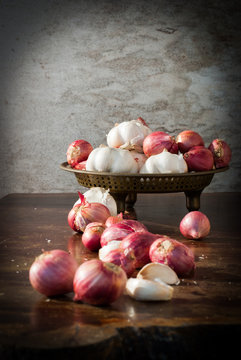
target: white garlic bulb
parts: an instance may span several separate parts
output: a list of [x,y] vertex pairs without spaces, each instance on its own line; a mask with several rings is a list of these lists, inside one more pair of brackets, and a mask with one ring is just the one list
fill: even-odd
[[184,159],[182,154],[173,154],[167,151],[163,151],[162,153],[155,155],[150,156],[140,170],[140,173],[184,173],[188,172],[188,169],[186,161]]
[[117,124],[111,129],[107,135],[107,143],[109,147],[116,148],[120,148],[130,150],[135,150],[140,152],[144,152],[142,147],[144,138],[152,132],[150,128],[144,125],[141,121],[137,120],[130,120],[132,121],[127,121]]
[[93,150],[90,154],[87,160],[86,165],[86,170],[89,171],[109,172],[116,173],[138,173],[138,167],[137,163],[132,156],[128,150],[111,148],[109,147],[100,147]]
[[[114,198],[109,192],[110,191],[100,187],[93,187],[88,190],[83,194],[87,202],[91,203],[95,202],[100,203],[106,206],[109,210],[111,214],[111,216],[116,216],[117,214],[117,206],[116,202]],[[78,199],[74,205],[74,206],[79,203],[81,203],[81,199]]]

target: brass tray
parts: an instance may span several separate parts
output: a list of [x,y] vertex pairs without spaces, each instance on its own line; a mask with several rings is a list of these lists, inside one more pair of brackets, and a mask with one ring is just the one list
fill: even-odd
[[181,174],[141,174],[137,173],[133,174],[127,173],[121,173],[97,172],[81,170],[77,170],[70,167],[66,161],[60,165],[60,169],[74,173],[79,184],[87,188],[96,187],[101,187],[109,190],[111,195],[116,199],[118,212],[133,208],[137,198],[137,193],[161,193],[184,192],[186,196],[186,206],[189,211],[198,210],[200,207],[200,196],[205,187],[209,185],[214,175],[218,173],[226,171],[230,167],[226,167],[209,171],[197,172],[192,172]]

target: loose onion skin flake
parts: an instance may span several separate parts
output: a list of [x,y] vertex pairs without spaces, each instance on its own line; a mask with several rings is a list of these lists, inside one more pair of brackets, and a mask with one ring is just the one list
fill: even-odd
[[52,296],[61,295],[67,293],[72,292],[73,288],[73,279],[78,266],[75,258],[65,251],[57,249],[55,250],[47,251],[38,256],[33,263],[30,268],[29,273],[29,279],[31,284],[34,289],[43,294],[47,296]]
[[123,294],[125,287],[127,279],[126,273],[121,267],[111,263],[101,261],[97,259],[93,259],[85,262],[80,265],[75,274],[74,281],[74,301],[81,301],[93,305],[106,305],[110,304],[115,301]]

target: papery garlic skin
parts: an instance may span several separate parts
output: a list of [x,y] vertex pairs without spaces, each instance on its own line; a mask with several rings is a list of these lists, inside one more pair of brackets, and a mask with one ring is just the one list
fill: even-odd
[[[110,191],[100,187],[93,187],[88,190],[83,194],[87,202],[91,203],[96,202],[101,203],[106,206],[109,210],[111,214],[111,216],[116,216],[117,214],[117,205],[115,200],[111,194],[108,192]],[[74,206],[81,203],[81,202],[80,198],[75,202]]]
[[125,121],[115,126],[111,129],[107,135],[107,143],[109,147],[116,148],[120,148],[130,150],[136,150],[143,153],[142,148],[144,138],[152,132],[150,128],[146,126],[139,120],[133,120],[129,121]]
[[126,283],[125,293],[131,297],[137,300],[142,301],[155,301],[166,300],[166,301],[171,299],[173,295],[173,288],[163,282],[158,282],[140,278],[129,278]]
[[134,150],[133,150],[131,152],[130,150],[130,154],[133,156],[134,160],[137,162],[138,168],[138,172],[142,168],[145,163],[147,159],[147,156],[143,153],[138,152]]
[[142,168],[140,169],[140,173],[167,173],[165,174],[172,173],[184,173],[188,172],[188,167],[186,162],[183,158],[183,154],[173,154],[167,151],[163,151],[162,153],[155,155],[150,156],[146,161]]
[[86,166],[86,170],[89,171],[109,172],[116,173],[138,173],[138,167],[137,163],[132,156],[128,150],[111,148],[112,147],[100,147],[93,150],[90,154],[87,161]]

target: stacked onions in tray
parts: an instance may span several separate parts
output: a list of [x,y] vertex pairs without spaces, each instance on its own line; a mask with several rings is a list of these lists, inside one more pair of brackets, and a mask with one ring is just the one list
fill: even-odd
[[[196,268],[194,252],[185,244],[164,234],[155,234],[149,231],[144,224],[136,220],[125,219],[122,213],[118,214],[115,200],[107,190],[100,188],[91,188],[83,194],[79,193],[79,198],[70,210],[67,218],[70,228],[80,234],[81,242],[88,251],[97,253],[95,259],[84,260],[80,265],[71,253],[57,249],[44,252],[35,259],[29,271],[29,280],[34,289],[47,296],[55,296],[73,292],[73,301],[95,305],[108,305],[115,301],[124,294],[141,301],[151,301],[170,300],[173,295],[174,287],[180,283],[179,277],[189,277],[193,275]],[[189,171],[206,171],[227,166],[231,159],[231,150],[227,143],[220,139],[214,139],[207,148],[203,139],[197,132],[190,130],[183,131],[174,137],[162,131],[152,131],[141,117],[136,120],[126,121],[115,125],[107,135],[107,144],[94,148],[87,140],[79,139],[70,144],[67,150],[67,159],[69,166],[77,170],[122,173],[185,173]],[[210,222],[206,215],[198,211],[193,211],[186,214],[179,224],[180,233],[187,239],[199,240],[207,236],[210,231]]]
[[223,140],[218,138],[211,141],[209,145],[205,146],[204,141],[201,135],[195,131],[191,130],[185,130],[179,133],[176,137],[161,131],[153,131],[140,116],[137,120],[125,121],[115,125],[107,134],[107,145],[101,145],[95,149],[87,140],[76,140],[70,144],[67,150],[67,161],[70,166],[78,170],[118,173],[184,173],[194,171],[208,171],[217,168],[228,166],[232,154],[229,145]]

